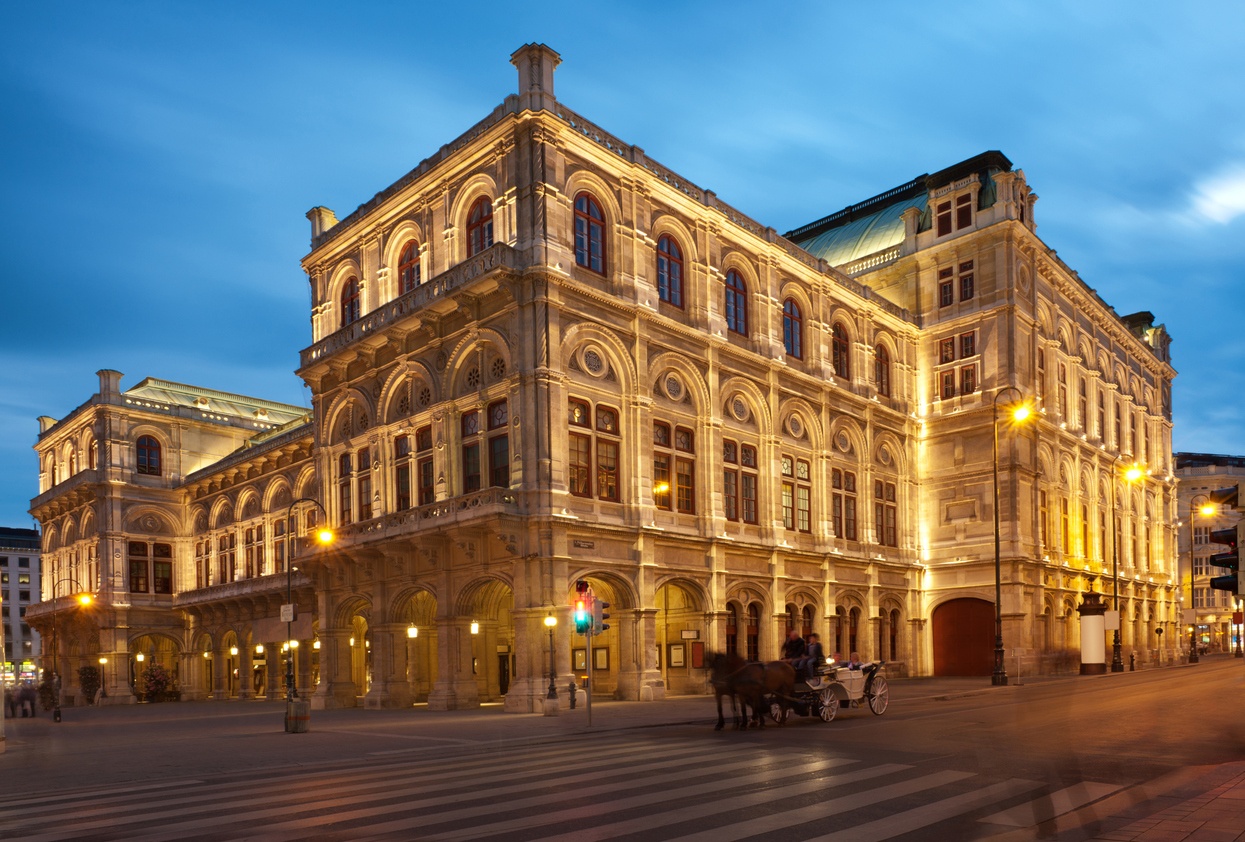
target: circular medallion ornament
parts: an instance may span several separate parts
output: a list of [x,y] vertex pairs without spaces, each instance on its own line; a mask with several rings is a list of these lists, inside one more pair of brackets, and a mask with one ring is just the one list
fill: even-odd
[[479,387],[481,380],[480,371],[478,367],[473,367],[467,372],[466,379],[466,383],[470,388],[475,389]]
[[605,361],[598,349],[594,348],[588,348],[583,353],[581,357],[582,366],[584,370],[593,375],[599,377],[605,375]]
[[845,453],[850,452],[851,448],[850,440],[846,433],[841,431],[837,436],[835,440],[835,444],[840,451]]
[[493,379],[498,380],[502,379],[506,373],[506,363],[504,359],[499,356],[492,361],[491,371]]
[[731,403],[731,411],[736,420],[741,421],[747,421],[749,417],[749,413],[747,403],[742,397],[737,395],[733,399]]
[[878,449],[878,462],[883,465],[890,465],[892,460],[891,453],[886,445],[881,445]]
[[438,352],[435,358],[435,366],[438,371],[443,371],[447,365],[448,357],[444,350]]
[[430,389],[426,386],[424,386],[419,389],[417,401],[421,407],[426,407],[430,405],[431,401],[431,394]]
[[802,421],[798,415],[792,413],[787,420],[787,429],[790,435],[796,438],[801,438],[804,433],[804,427]]
[[666,394],[671,400],[678,401],[682,399],[684,395],[684,387],[679,378],[673,374],[669,374],[664,381],[664,390]]

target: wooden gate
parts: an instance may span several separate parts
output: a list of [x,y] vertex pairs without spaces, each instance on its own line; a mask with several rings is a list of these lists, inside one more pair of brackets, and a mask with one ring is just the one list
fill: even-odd
[[994,660],[994,603],[974,598],[962,598],[949,601],[937,607],[933,612],[932,633],[934,674],[938,676],[987,676],[993,674]]

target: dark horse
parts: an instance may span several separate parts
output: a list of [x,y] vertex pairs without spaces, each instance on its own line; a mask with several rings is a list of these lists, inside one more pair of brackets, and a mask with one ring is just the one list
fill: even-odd
[[752,707],[752,719],[755,727],[762,727],[766,695],[772,695],[783,710],[784,715],[795,684],[795,671],[791,665],[781,661],[773,661],[766,664],[746,661],[737,654],[706,653],[706,664],[714,690],[718,713],[718,720],[714,730],[722,730],[725,724],[722,706],[722,696],[729,696],[736,728],[742,730],[748,728],[748,706]]

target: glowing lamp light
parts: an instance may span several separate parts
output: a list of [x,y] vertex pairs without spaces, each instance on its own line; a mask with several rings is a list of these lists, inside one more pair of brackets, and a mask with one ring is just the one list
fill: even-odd
[[472,621],[470,628],[470,633],[473,635],[477,635],[479,632],[479,623],[476,621]]
[[137,662],[141,663],[146,659],[143,653],[140,652],[136,654],[136,658]]
[[1012,420],[1018,423],[1026,421],[1032,414],[1032,408],[1026,403],[1022,403],[1014,408],[1012,412]]
[[204,651],[202,656],[206,659],[211,659],[212,655],[210,651]]
[[107,663],[108,659],[105,657],[101,657],[97,660],[101,665],[105,665]]
[[313,641],[313,650],[319,650],[320,648],[320,642],[317,638],[317,640]]
[[1204,504],[1200,509],[1200,513],[1206,516],[1213,516],[1216,512],[1216,507],[1212,504]]
[[354,646],[356,641],[354,637],[350,637],[352,638],[349,638],[349,646]]
[[255,648],[255,652],[260,655],[264,654],[264,648],[263,644],[257,644]]
[[412,624],[408,626],[407,633],[408,638],[413,639],[418,638],[418,628]]
[[664,494],[669,492],[670,488],[670,484],[667,482],[658,482],[653,487],[654,494]]
[[1140,467],[1136,465],[1132,465],[1125,471],[1124,478],[1130,482],[1135,482],[1141,478],[1144,473]]
[[557,618],[551,614],[544,619],[544,624],[552,630],[557,624]]
[[93,602],[93,598],[90,594],[84,593],[76,597],[77,601],[83,606],[88,606]]
[[316,538],[319,543],[327,545],[333,542],[335,538],[334,532],[327,528],[322,528],[316,532]]
[[292,640],[288,643],[291,649],[297,649],[299,646],[299,640]]
[[239,651],[237,647],[236,646],[232,646],[229,651],[231,656],[237,656]]

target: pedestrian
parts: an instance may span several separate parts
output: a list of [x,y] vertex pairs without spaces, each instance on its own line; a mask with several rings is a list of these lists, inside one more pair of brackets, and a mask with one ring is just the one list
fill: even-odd
[[19,692],[19,702],[22,712],[22,717],[33,717],[37,715],[37,692],[32,682],[26,681]]
[[816,677],[819,668],[823,665],[825,660],[823,648],[817,633],[813,632],[808,635],[804,657],[796,659],[793,665],[797,672],[797,677],[803,676],[810,680]]
[[7,684],[4,685],[4,703],[7,716],[10,718],[16,717],[18,700],[14,688]]

